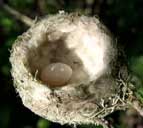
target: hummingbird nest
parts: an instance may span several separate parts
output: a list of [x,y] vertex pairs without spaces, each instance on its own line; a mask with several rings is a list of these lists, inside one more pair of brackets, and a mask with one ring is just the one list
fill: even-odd
[[[104,117],[114,111],[127,108],[126,100],[128,97],[128,88],[126,83],[128,75],[126,66],[122,60],[122,54],[118,48],[116,41],[104,25],[95,17],[90,17],[81,15],[61,13],[63,14],[60,14],[48,16],[32,26],[27,32],[18,37],[12,48],[10,60],[12,67],[11,73],[12,73],[15,88],[22,100],[23,104],[33,112],[46,119],[63,124],[90,124],[88,123],[105,125],[104,121]],[[44,75],[41,74],[44,70]]]

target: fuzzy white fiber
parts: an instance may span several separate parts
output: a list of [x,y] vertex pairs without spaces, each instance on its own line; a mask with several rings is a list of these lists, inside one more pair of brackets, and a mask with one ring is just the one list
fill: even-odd
[[[121,98],[118,98],[119,86],[115,83],[116,75],[114,75],[113,71],[118,73],[119,67],[115,60],[118,58],[118,53],[115,41],[104,25],[101,24],[99,20],[95,17],[79,16],[72,14],[60,14],[53,16],[49,16],[40,21],[31,27],[28,31],[18,38],[13,46],[10,59],[12,66],[12,75],[14,79],[14,84],[16,89],[18,93],[22,99],[23,104],[35,113],[49,120],[63,124],[67,123],[70,124],[79,124],[84,123],[105,124],[102,120],[105,116],[109,114],[113,111],[120,108],[117,104],[123,105],[122,103],[117,101]],[[46,66],[55,62],[60,62],[64,63],[68,65],[72,68],[73,72],[72,76],[68,83],[65,86],[53,88],[45,83],[40,79],[41,70]]]

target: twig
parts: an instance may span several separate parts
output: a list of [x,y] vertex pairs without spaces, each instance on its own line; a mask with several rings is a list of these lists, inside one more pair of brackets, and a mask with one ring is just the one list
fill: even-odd
[[104,1],[102,0],[94,0],[94,1],[91,8],[92,8],[92,15],[96,14],[99,15],[101,10],[101,5],[102,5]]
[[85,2],[86,6],[85,11],[86,14],[90,14],[91,16],[92,12],[92,8],[94,1],[92,0],[86,0]]
[[41,15],[47,14],[46,13],[46,1],[44,0],[35,0],[35,2],[37,10],[40,14]]
[[62,8],[65,4],[65,1],[63,0],[56,0],[57,4],[61,6]]
[[12,8],[5,4],[2,4],[3,9],[4,9],[8,12],[19,20],[26,24],[26,25],[31,26],[33,25],[34,22],[35,21],[30,18],[24,15]]

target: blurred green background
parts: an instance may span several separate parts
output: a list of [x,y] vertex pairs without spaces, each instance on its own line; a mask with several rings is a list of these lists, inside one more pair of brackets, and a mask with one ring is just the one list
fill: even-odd
[[[11,66],[9,62],[10,51],[11,47],[18,35],[20,35],[30,27],[23,23],[12,15],[5,9],[3,8],[5,4],[9,5],[10,7],[27,16],[33,19],[41,17],[45,15],[57,13],[60,10],[64,10],[67,12],[73,12],[77,11],[84,14],[93,15],[98,15],[101,20],[111,31],[117,39],[120,44],[124,47],[126,53],[129,66],[131,72],[135,74],[137,77],[135,80],[136,82],[140,80],[137,84],[143,84],[143,0],[3,0],[5,1],[0,0],[0,128],[69,128],[74,127],[66,125],[62,126],[60,124],[47,121],[34,114],[29,110],[23,106],[21,100],[18,95],[15,91],[13,85],[11,76],[10,71]],[[93,125],[82,125],[76,127],[83,128],[101,128],[101,126],[97,127]],[[121,128],[125,127],[119,119],[113,127]],[[123,112],[117,112],[112,115],[113,119],[117,117],[122,117]],[[138,96],[143,98],[143,89],[140,89]],[[143,124],[141,127],[134,126],[132,127],[139,128],[143,128]]]

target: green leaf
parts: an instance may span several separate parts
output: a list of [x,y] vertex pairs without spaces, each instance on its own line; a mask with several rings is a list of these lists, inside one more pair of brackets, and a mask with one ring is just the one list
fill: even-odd
[[10,106],[5,105],[1,105],[0,108],[0,128],[8,128],[10,120],[10,116],[11,110],[9,107]]
[[37,128],[49,128],[50,126],[50,122],[47,120],[43,119],[39,119],[37,123]]
[[[138,56],[140,57],[132,58],[131,61],[131,70],[137,75],[141,78],[142,78],[143,78],[143,56]],[[143,80],[143,79],[142,79],[142,80]]]
[[11,19],[7,17],[2,17],[0,21],[0,22],[3,27],[5,31],[6,33],[7,31],[7,33],[11,31],[12,28],[14,28],[14,21]]

